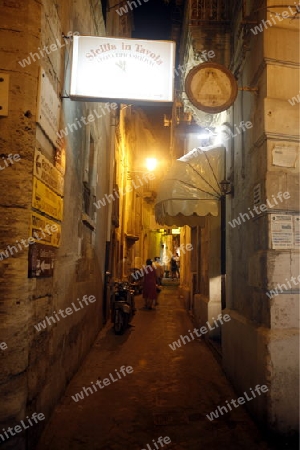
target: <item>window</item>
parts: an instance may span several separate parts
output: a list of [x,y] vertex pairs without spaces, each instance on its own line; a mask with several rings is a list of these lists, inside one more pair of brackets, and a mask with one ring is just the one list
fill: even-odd
[[95,192],[96,169],[95,166],[95,151],[94,140],[90,134],[88,145],[86,147],[85,159],[84,163],[83,186],[83,211],[90,219],[94,219],[95,212],[95,208],[93,203],[96,201]]

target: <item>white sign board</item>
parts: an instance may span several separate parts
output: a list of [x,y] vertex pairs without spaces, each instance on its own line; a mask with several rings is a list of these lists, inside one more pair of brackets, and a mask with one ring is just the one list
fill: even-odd
[[173,102],[174,85],[175,43],[170,41],[158,41],[99,37],[73,36],[73,49],[71,78],[70,97],[74,99],[91,100],[133,100],[149,102]]
[[40,71],[39,83],[39,87],[37,109],[37,118],[36,120],[40,125],[54,145],[57,146],[56,142],[58,138],[56,134],[59,128],[60,109],[61,107],[60,100],[44,70],[42,68]]
[[294,221],[294,248],[300,248],[300,216],[298,215],[293,217]]

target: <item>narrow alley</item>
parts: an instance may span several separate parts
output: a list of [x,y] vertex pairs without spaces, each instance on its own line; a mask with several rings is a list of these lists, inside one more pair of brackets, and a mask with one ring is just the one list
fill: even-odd
[[[137,313],[129,330],[122,336],[115,336],[110,321],[100,334],[77,374],[73,378],[64,395],[39,443],[38,450],[122,450],[157,449],[154,444],[160,436],[167,437],[172,441],[163,448],[178,450],[198,450],[202,448],[240,450],[266,450],[270,448],[265,442],[242,405],[212,422],[206,417],[211,411],[237,397],[212,353],[202,339],[195,340],[174,351],[168,346],[181,335],[186,335],[193,325],[178,296],[178,289],[174,286],[165,286],[160,295],[159,304],[154,311],[144,310],[141,296],[137,297]],[[111,373],[117,381],[92,394],[88,392],[82,400],[73,401],[76,394],[97,381],[105,379]],[[133,372],[118,380],[115,369],[119,372],[122,365],[133,367]]]
[[[0,413],[0,450],[299,450],[300,160],[299,26],[300,0],[288,4],[275,0],[0,0]],[[161,286],[159,304],[151,311]]]

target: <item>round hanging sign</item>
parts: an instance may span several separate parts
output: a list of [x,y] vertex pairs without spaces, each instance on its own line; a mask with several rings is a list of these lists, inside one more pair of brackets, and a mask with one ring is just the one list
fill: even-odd
[[198,109],[205,112],[215,114],[227,110],[234,102],[237,96],[238,90],[237,82],[234,76],[225,66],[215,63],[209,63],[211,62],[201,64],[191,69],[186,78],[185,83],[185,87],[186,93],[191,103]]

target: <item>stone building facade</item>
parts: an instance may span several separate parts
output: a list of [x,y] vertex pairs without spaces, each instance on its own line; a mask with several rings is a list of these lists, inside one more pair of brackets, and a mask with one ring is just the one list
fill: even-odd
[[[239,394],[258,384],[267,384],[269,391],[256,402],[248,402],[246,406],[257,420],[267,424],[273,432],[292,434],[299,428],[298,402],[299,354],[299,208],[299,95],[299,50],[298,5],[284,7],[280,1],[258,0],[243,2],[215,2],[213,8],[205,7],[205,2],[187,1],[184,22],[185,38],[182,42],[179,104],[185,114],[179,122],[184,126],[184,119],[191,114],[198,126],[212,132],[211,145],[223,145],[226,158],[225,177],[230,189],[223,204],[223,222],[213,227],[212,217],[199,218],[197,247],[201,253],[201,263],[195,274],[200,281],[196,295],[192,279],[185,278],[185,296],[190,295],[189,304],[200,325],[215,316],[217,303],[232,319],[221,331],[223,367]],[[185,78],[191,67],[208,61],[228,66],[238,82],[238,95],[231,108],[226,111],[211,115],[196,109],[189,101],[185,91]],[[214,243],[220,238],[224,225],[227,231],[223,241],[226,247],[226,269],[224,273],[224,259],[216,271],[216,259],[220,259],[224,250]],[[216,277],[222,273],[222,284],[214,285]],[[192,128],[189,123],[184,130],[192,136]],[[180,143],[180,129],[175,127],[174,131]],[[210,50],[212,57],[207,59]]]
[[[235,197],[228,196],[228,220],[238,217],[240,213],[254,211],[254,217],[245,217],[240,226],[227,226],[227,241],[229,273],[227,291],[227,310],[232,319],[224,334],[224,368],[240,392],[249,386],[266,383],[269,387],[269,393],[258,401],[256,409],[249,401],[249,409],[259,419],[268,423],[270,428],[277,432],[292,433],[299,428],[299,416],[297,387],[299,376],[299,284],[292,283],[292,276],[299,280],[299,243],[298,239],[299,201],[299,108],[290,104],[289,99],[299,91],[299,32],[296,7],[283,7],[280,1],[247,2],[246,8],[235,9],[235,18],[233,54],[238,62],[231,65],[241,87],[251,90],[241,90],[233,108],[231,118],[233,124],[250,121],[254,126],[232,140],[227,176],[234,183]],[[278,284],[289,282],[273,297],[266,295]],[[254,205],[267,205],[256,213]],[[283,225],[278,224],[282,219]]]

